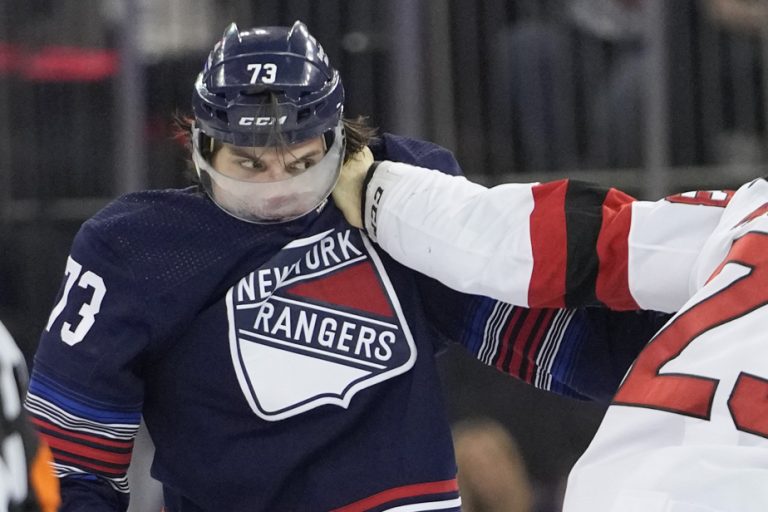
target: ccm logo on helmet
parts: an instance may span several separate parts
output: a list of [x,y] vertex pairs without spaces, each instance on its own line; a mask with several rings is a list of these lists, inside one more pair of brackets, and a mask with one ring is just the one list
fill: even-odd
[[281,125],[285,123],[287,116],[282,116],[278,118],[272,117],[259,117],[245,116],[240,118],[239,125],[244,126],[268,126],[276,124]]

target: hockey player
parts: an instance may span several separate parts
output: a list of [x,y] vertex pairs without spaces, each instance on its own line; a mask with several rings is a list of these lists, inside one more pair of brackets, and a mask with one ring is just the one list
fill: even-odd
[[266,511],[459,510],[455,464],[433,356],[446,339],[462,343],[472,354],[508,373],[569,396],[609,398],[624,371],[654,329],[655,317],[582,311],[516,308],[484,297],[459,294],[393,261],[347,221],[328,198],[344,161],[364,157],[368,145],[373,156],[457,173],[461,171],[449,151],[432,144],[388,134],[373,138],[370,128],[343,117],[344,91],[338,74],[304,24],[297,22],[291,27],[262,27],[241,31],[232,24],[209,56],[194,86],[191,146],[199,183],[187,189],[138,192],[121,197],[85,223],[74,240],[62,285],[36,355],[27,406],[53,450],[62,488],[63,510],[126,510],[129,488],[126,476],[134,437],[142,415],[156,447],[152,473],[163,485],[167,511]]
[[58,482],[52,472],[52,455],[45,443],[40,441],[28,420],[22,406],[23,395],[27,385],[27,370],[23,355],[2,323],[0,323],[0,512],[55,512],[60,504]]
[[644,349],[624,379],[590,447],[572,470],[567,488],[564,512],[755,512],[768,510],[768,349],[763,329],[768,320],[768,181],[759,178],[734,192],[716,191],[681,194],[656,202],[636,201],[622,192],[567,180],[534,184],[508,184],[489,189],[460,178],[397,163],[352,162],[348,166],[333,197],[355,225],[364,225],[369,235],[394,258],[459,290],[485,294],[520,305],[552,306],[602,303],[616,309],[652,309],[677,312]]

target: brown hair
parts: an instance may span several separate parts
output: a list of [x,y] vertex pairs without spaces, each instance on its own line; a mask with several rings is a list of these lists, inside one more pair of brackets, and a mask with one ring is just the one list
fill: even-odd
[[343,119],[345,131],[346,144],[345,153],[345,162],[353,155],[361,150],[366,146],[370,144],[373,139],[377,136],[377,129],[368,124],[368,118],[361,115],[354,119]]

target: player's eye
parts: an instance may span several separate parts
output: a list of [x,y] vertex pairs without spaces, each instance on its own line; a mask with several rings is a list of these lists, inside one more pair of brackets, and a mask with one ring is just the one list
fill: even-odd
[[264,166],[262,162],[257,160],[246,159],[242,159],[237,162],[239,166],[250,171],[260,171],[264,170]]
[[303,172],[313,166],[317,163],[314,159],[310,158],[305,158],[293,162],[287,166],[288,172],[294,174]]

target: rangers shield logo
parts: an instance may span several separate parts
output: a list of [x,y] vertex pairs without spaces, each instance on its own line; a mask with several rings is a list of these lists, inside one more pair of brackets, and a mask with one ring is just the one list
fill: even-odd
[[408,371],[415,362],[416,348],[396,295],[382,263],[368,239],[357,230],[330,230],[311,237],[291,242],[266,264],[244,277],[228,292],[227,301],[231,354],[241,388],[253,411],[264,420],[277,421],[328,404],[346,408],[357,392]]

